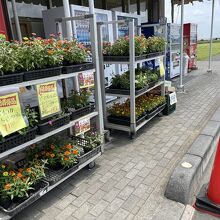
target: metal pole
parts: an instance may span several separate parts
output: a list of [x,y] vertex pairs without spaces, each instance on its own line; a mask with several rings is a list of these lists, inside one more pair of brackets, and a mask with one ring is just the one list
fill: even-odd
[[96,69],[95,76],[95,108],[97,112],[98,110],[97,125],[97,126],[100,132],[100,134],[103,134],[104,130],[103,115],[102,102],[101,89],[100,84],[101,86],[100,73],[100,69],[98,52],[97,35],[97,26],[95,13],[94,8],[94,2],[93,0],[89,0],[89,13],[94,15],[93,18],[90,18],[90,23],[91,33],[90,38],[91,36],[91,42],[93,58],[93,63],[94,61]]
[[130,73],[130,132],[131,130],[130,134],[131,136],[136,134],[136,125],[135,100],[135,53],[134,32],[135,32],[134,27],[134,21],[133,19],[130,23],[129,21],[129,45],[130,61],[129,65]]
[[103,46],[102,29],[103,25],[97,25],[97,36],[99,40],[98,43],[99,62],[100,70],[100,74],[101,88],[102,104],[103,113],[104,123],[105,127],[108,127],[106,126],[107,122],[107,117],[106,106],[106,102],[105,85],[105,74],[104,70],[103,53]]
[[17,35],[19,41],[22,41],[21,29],[20,28],[19,20],[17,12],[15,0],[11,0],[12,8],[14,16],[15,22],[15,24]]
[[[68,40],[72,40],[73,36],[72,28],[72,24],[71,21],[66,21],[67,38]],[[69,4],[69,0],[63,0],[64,14],[65,17],[71,17]]]
[[183,36],[184,32],[184,0],[182,0],[181,3],[181,31],[180,36],[181,34],[180,49],[180,81],[179,90],[180,88],[183,92],[184,91],[183,78],[183,60],[184,44],[183,40],[184,40]]
[[211,73],[212,71],[212,65],[211,67],[212,61],[212,52],[213,36],[213,32],[214,16],[214,10],[215,0],[212,0],[212,11],[211,26],[210,40],[209,55],[209,62],[208,71],[206,71]]

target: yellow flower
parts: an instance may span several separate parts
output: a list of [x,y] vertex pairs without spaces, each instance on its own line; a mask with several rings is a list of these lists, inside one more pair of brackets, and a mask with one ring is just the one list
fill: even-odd
[[24,42],[25,41],[29,41],[28,37],[23,37]]

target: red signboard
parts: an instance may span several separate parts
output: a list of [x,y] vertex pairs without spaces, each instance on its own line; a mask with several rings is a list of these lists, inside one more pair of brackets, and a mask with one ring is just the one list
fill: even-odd
[[0,1],[0,39],[3,38],[4,38],[8,39],[6,27],[5,19],[3,11],[2,1]]

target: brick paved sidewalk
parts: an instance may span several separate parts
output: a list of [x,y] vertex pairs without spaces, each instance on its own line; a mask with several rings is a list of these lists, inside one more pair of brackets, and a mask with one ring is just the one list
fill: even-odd
[[200,70],[189,74],[194,74],[196,77],[191,80],[186,86],[187,94],[178,94],[178,107],[175,113],[167,117],[157,117],[148,125],[138,133],[138,137],[134,140],[128,139],[127,134],[115,132],[115,139],[107,148],[103,156],[96,161],[97,167],[92,170],[84,170],[62,184],[29,207],[13,219],[30,220],[34,219],[49,220],[56,219],[81,220],[105,220],[109,219],[128,220],[130,219],[177,220],[183,211],[184,205],[170,201],[163,196],[166,184],[175,165],[180,160],[209,118],[220,104],[220,72],[215,72],[211,75],[205,74]]

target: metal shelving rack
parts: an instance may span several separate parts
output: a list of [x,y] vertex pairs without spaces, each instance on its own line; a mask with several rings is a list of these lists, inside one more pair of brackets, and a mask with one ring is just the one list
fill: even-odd
[[[137,125],[136,122],[136,117],[135,113],[136,101],[135,101],[137,97],[146,93],[157,87],[161,86],[161,95],[165,96],[165,74],[163,80],[147,90],[142,93],[138,95],[135,95],[135,66],[143,63],[150,60],[154,60],[159,58],[163,58],[163,62],[165,65],[165,50],[163,55],[153,57],[139,60],[135,60],[135,44],[134,40],[135,34],[135,28],[137,28],[137,32],[141,35],[140,30],[141,26],[135,27],[134,20],[129,22],[122,20],[121,21],[101,22],[97,23],[98,31],[99,46],[100,68],[101,84],[102,96],[103,112],[105,128],[112,130],[112,129],[116,130],[120,130],[128,132],[131,138],[134,138],[138,130],[146,124],[159,113]],[[125,97],[130,98],[130,126],[126,126],[117,124],[109,123],[107,119],[106,98],[104,75],[104,64],[128,64],[130,71],[130,95],[114,94],[109,94],[107,95],[115,96],[120,98]],[[129,61],[104,61],[103,53],[102,28],[105,25],[115,25],[119,23],[127,24],[129,27]]]
[[[93,0],[89,0],[90,11],[89,15],[75,17],[61,18],[57,19],[58,25],[60,27],[62,27],[61,22],[66,21],[71,21],[78,20],[89,19],[90,23],[90,30],[92,45],[93,62],[95,63],[95,68],[90,70],[76,72],[68,74],[63,74],[58,76],[45,78],[41,79],[14,84],[0,87],[0,90],[11,89],[17,87],[22,87],[39,84],[47,82],[54,81],[76,77],[77,77],[79,73],[88,72],[94,71],[95,78],[95,111],[75,120],[70,122],[70,123],[50,132],[46,134],[37,136],[35,139],[13,148],[2,153],[0,153],[0,160],[12,154],[25,149],[27,147],[33,144],[43,140],[51,136],[70,128],[74,126],[76,122],[83,119],[96,117],[96,123],[99,131],[101,135],[103,135],[104,129],[103,116],[101,94],[100,78],[99,63],[97,42],[97,34],[96,19],[94,15],[94,4]],[[79,165],[78,169],[74,171],[59,181],[55,184],[48,187],[40,193],[40,197],[44,195],[58,185],[67,179],[86,166],[90,164],[91,168],[94,164],[94,160],[100,156],[103,152],[103,146],[100,153],[95,156],[84,163]],[[0,211],[0,220],[7,220],[12,218],[13,216],[8,215]]]

